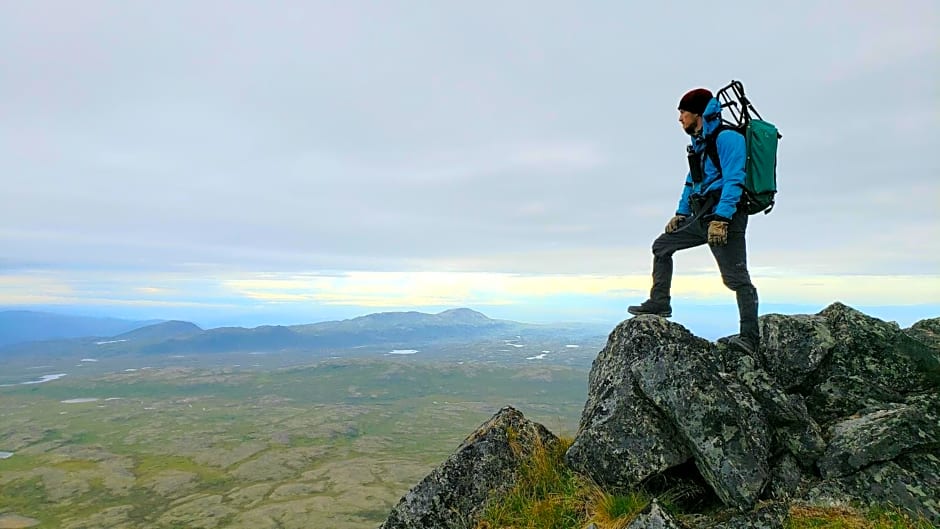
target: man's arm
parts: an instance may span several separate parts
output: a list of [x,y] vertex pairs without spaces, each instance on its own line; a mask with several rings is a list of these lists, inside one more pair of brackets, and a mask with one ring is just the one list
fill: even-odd
[[684,188],[679,201],[676,215],[687,216],[691,215],[690,199],[693,183],[691,177],[691,172],[687,176]]
[[721,131],[716,139],[716,145],[721,166],[722,182],[721,197],[714,211],[715,219],[730,222],[731,217],[735,214],[739,202],[744,189],[746,156],[746,143],[743,135],[733,131]]

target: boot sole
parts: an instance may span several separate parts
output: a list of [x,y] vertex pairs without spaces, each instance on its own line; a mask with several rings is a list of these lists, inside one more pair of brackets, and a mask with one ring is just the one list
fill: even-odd
[[636,311],[628,309],[628,313],[638,316],[641,315],[653,315],[668,318],[672,316],[672,311],[656,312],[648,312]]

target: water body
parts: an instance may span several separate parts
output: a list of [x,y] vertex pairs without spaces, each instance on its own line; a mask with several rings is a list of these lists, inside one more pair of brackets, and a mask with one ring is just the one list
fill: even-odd
[[0,452],[0,459],[6,459],[10,457],[15,454],[13,452],[1,451]]
[[23,385],[38,384],[58,379],[68,375],[64,373],[59,374],[45,375],[41,377],[37,380],[22,382],[15,384],[0,384],[0,387],[8,387],[16,385]]
[[60,401],[61,403],[72,404],[77,403],[81,403],[94,402],[100,400],[97,398],[77,398],[73,399],[69,399]]

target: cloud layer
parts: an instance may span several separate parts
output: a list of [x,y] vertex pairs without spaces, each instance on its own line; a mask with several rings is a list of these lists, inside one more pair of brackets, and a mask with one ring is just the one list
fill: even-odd
[[[38,1],[0,6],[0,44],[6,53],[0,76],[0,249],[0,304],[16,305],[63,298],[136,303],[242,303],[291,300],[381,306],[391,298],[418,303],[500,303],[540,295],[595,295],[648,288],[649,246],[675,208],[684,176],[684,135],[676,123],[675,102],[688,89],[742,79],[760,112],[782,129],[779,208],[771,215],[752,219],[749,235],[751,265],[762,295],[811,300],[829,296],[900,305],[940,299],[939,159],[934,124],[940,121],[940,8],[935,1],[793,3],[776,6],[773,16],[752,2],[721,5],[676,3],[587,5],[563,2],[454,4],[329,2],[162,2],[155,4]],[[723,295],[707,250],[680,257],[678,290],[704,298]],[[337,271],[343,279],[322,288],[323,275]]]

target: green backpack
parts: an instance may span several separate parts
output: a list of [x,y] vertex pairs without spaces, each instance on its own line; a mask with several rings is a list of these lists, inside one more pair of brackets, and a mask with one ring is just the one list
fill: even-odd
[[775,125],[762,119],[745,95],[742,83],[738,81],[733,81],[716,94],[722,108],[730,110],[732,121],[724,118],[706,146],[706,152],[715,166],[720,170],[720,166],[715,139],[722,130],[733,130],[744,135],[746,143],[746,173],[743,196],[746,209],[749,215],[761,212],[769,214],[775,205],[777,186],[776,169],[778,140],[782,137]]

